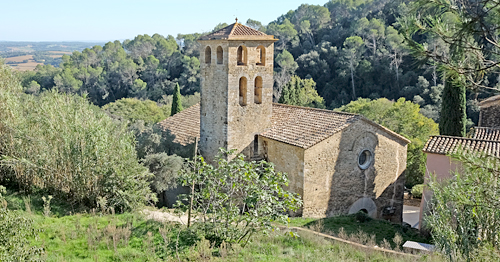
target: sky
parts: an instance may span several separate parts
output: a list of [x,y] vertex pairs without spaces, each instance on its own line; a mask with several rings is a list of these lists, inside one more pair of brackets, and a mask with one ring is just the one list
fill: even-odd
[[151,35],[158,33],[164,36],[171,35],[206,32],[211,30],[219,23],[233,24],[236,19],[243,24],[250,18],[261,22],[265,25],[291,10],[295,10],[299,5],[304,3],[318,5],[323,5],[329,0],[253,0],[249,1],[191,0],[178,1],[166,0],[85,0],[3,0],[0,4],[0,41],[92,41],[105,42],[109,41],[131,39],[140,34],[147,34]]

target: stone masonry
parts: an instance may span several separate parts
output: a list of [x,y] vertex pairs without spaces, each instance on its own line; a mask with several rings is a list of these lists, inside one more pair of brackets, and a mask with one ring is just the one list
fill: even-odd
[[305,203],[300,213],[305,217],[326,217],[363,211],[375,218],[382,218],[397,222],[402,222],[402,212],[407,145],[410,141],[402,136],[359,115],[272,103],[274,37],[236,23],[199,39],[201,59],[201,103],[161,122],[160,125],[171,138],[186,147],[191,147],[199,137],[199,151],[210,163],[218,153],[220,148],[233,149],[251,159],[265,159],[273,163],[278,171],[287,173],[290,180],[288,190],[299,194]]

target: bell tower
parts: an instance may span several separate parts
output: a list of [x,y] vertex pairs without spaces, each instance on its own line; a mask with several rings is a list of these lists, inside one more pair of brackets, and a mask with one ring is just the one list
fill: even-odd
[[273,75],[273,61],[274,43],[278,39],[237,22],[210,34],[202,37],[198,40],[200,44],[201,82],[200,137],[199,147],[202,155],[211,162],[218,153],[219,148],[236,149],[237,153],[242,153],[248,157],[256,153],[257,148],[255,148],[257,135],[269,127],[272,113]]

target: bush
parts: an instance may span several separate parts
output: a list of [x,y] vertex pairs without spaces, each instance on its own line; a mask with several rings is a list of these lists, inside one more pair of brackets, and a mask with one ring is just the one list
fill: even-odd
[[[230,155],[235,151],[221,150],[216,158],[217,166],[215,167],[205,162],[202,156],[190,162],[191,166],[184,169],[181,174],[182,185],[191,187],[194,183],[196,189],[193,195],[193,209],[201,224],[206,238],[217,246],[224,241],[228,243],[246,243],[256,231],[267,232],[276,226],[272,224],[273,220],[288,223],[287,211],[296,211],[303,204],[297,195],[283,189],[288,185],[287,175],[275,171],[272,164],[264,161],[258,162],[246,162],[243,155],[239,155],[229,162],[225,156]],[[190,195],[181,195],[177,205],[185,210],[189,209]]]
[[420,184],[413,186],[411,190],[411,193],[413,197],[418,198],[422,198],[422,197],[424,186],[423,184]]
[[144,101],[134,98],[124,98],[111,103],[107,104],[102,108],[111,114],[121,117],[131,122],[135,122],[137,120],[142,120],[146,123],[156,123],[165,119],[170,115],[170,108],[165,105],[159,105],[155,102],[150,100],[144,100]]
[[30,245],[29,238],[36,237],[37,230],[33,229],[33,221],[25,217],[25,214],[15,211],[11,211],[0,206],[0,261],[42,261],[41,257],[44,249]]
[[157,154],[153,154],[147,155],[142,161],[145,166],[149,168],[150,172],[154,175],[150,180],[150,184],[154,192],[158,194],[162,193],[166,190],[175,188],[177,187],[178,171],[183,167],[184,159],[176,155],[172,155],[170,156],[165,153],[159,153]]
[[95,207],[98,197],[106,198],[110,207],[121,209],[135,207],[155,198],[149,188],[148,180],[151,175],[145,167],[138,163],[134,146],[134,137],[123,125],[119,126],[97,107],[92,105],[82,97],[62,94],[52,91],[45,92],[37,96],[23,94],[20,85],[5,65],[0,65],[0,165],[12,172],[1,172],[0,177],[11,173],[10,178],[27,190],[36,188],[45,189],[51,194],[59,195],[73,202],[82,203],[90,207]]

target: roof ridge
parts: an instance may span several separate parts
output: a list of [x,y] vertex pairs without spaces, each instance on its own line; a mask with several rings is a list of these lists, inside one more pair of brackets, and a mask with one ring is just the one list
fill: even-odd
[[233,26],[229,34],[229,36],[233,34],[234,31],[238,24],[238,22],[236,22],[231,25]]
[[455,139],[470,140],[474,141],[487,142],[491,142],[500,143],[500,141],[496,140],[480,139],[475,138],[461,137],[456,136],[440,135],[430,135],[429,138],[428,143],[432,138],[437,137],[439,137]]
[[273,105],[288,107],[292,107],[297,108],[309,110],[320,111],[332,113],[336,113],[341,114],[355,116],[364,117],[360,114],[358,114],[346,112],[332,110],[326,109],[317,108],[301,106],[284,104],[280,103],[273,103]]
[[500,130],[500,127],[473,127],[473,129],[487,129],[496,130]]

